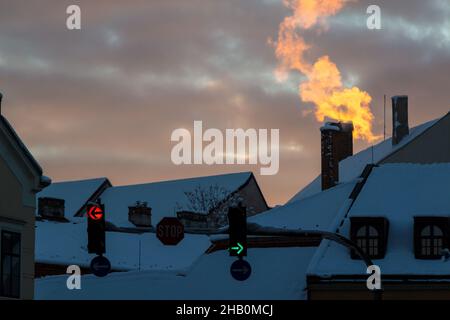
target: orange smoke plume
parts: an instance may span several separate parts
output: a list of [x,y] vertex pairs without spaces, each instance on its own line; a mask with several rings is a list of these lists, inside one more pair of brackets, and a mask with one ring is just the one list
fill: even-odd
[[374,117],[369,106],[372,99],[368,93],[356,87],[345,88],[342,82],[341,74],[336,64],[332,62],[328,56],[321,57],[312,65],[304,60],[304,54],[310,47],[297,30],[305,30],[324,23],[327,17],[337,14],[349,0],[283,0],[286,6],[293,10],[293,15],[288,17],[280,24],[278,38],[276,45],[276,55],[279,60],[279,65],[276,71],[276,78],[281,81],[285,80],[289,71],[295,70],[307,76],[307,80],[299,85],[299,90],[302,101],[313,103],[316,107],[315,114],[317,120],[322,122],[326,117],[340,121],[353,121],[355,138],[363,139],[370,142],[381,138],[372,133],[372,124]]

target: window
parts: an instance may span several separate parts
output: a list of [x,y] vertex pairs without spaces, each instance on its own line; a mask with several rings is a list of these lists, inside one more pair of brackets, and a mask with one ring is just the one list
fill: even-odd
[[380,240],[378,231],[374,227],[369,225],[366,225],[359,228],[356,235],[356,243],[363,251],[371,256],[375,256],[378,255],[379,249],[379,244]]
[[20,267],[21,237],[19,233],[17,233],[6,231],[1,231],[1,250],[0,283],[0,295],[5,297],[18,298],[20,297]]
[[420,236],[421,238],[421,255],[439,255],[443,248],[443,234],[442,230],[438,226],[432,225],[428,225],[422,229]]
[[449,224],[449,219],[445,217],[415,217],[414,233],[415,253],[416,258],[421,259],[440,259],[442,256],[442,250],[448,248]]
[[[367,254],[371,258],[376,259],[380,259],[384,257],[386,250],[388,231],[388,222],[386,218],[370,217],[351,217],[351,240]],[[358,259],[360,258],[352,249],[351,255],[353,259]]]

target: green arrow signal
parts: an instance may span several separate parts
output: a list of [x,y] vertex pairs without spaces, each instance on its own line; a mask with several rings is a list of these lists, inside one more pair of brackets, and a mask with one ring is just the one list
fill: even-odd
[[238,252],[236,253],[239,254],[244,250],[244,248],[238,241],[237,246],[231,247],[230,250],[234,250]]

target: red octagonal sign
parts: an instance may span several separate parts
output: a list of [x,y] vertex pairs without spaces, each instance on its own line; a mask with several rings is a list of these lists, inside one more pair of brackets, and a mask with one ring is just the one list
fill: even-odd
[[184,227],[182,223],[178,219],[174,217],[165,217],[157,224],[156,231],[157,236],[160,241],[165,245],[177,245],[184,237]]

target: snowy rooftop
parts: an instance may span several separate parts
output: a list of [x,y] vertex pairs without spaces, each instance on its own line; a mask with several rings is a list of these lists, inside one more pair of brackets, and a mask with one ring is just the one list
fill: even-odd
[[96,278],[90,275],[82,277],[82,290],[67,290],[66,286],[67,276],[50,277],[36,280],[35,299],[120,299],[191,300],[195,299],[214,300],[226,299],[231,300],[250,300],[305,299],[306,295],[304,290],[306,285],[305,273],[310,259],[316,248],[274,248],[254,249],[250,248],[246,260],[251,264],[252,274],[248,280],[241,282],[234,280],[229,273],[230,266],[237,258],[229,257],[227,251],[220,251],[204,255],[188,270],[183,274],[172,272],[139,272],[113,273],[104,278]]
[[278,207],[272,209],[266,212],[253,217],[249,218],[249,222],[253,222],[263,226],[268,226],[282,228],[309,230],[329,230],[335,218],[348,199],[356,183],[356,181],[341,184],[336,187],[314,195],[301,201],[297,201]]
[[108,181],[107,178],[97,178],[95,179],[81,180],[75,181],[59,182],[53,183],[42,191],[38,193],[36,199],[46,197],[61,199],[65,199],[65,218],[71,219],[83,206],[88,200],[100,187],[104,183]]
[[[384,259],[374,260],[374,263],[380,266],[382,274],[450,275],[450,261],[432,260],[419,260],[414,258],[413,239],[413,226],[414,216],[439,216],[450,217],[450,164],[433,164],[429,165],[409,164],[386,164],[374,168],[365,185],[340,229],[340,233],[348,237],[350,233],[350,217],[386,217],[389,221],[389,230],[387,251]],[[332,275],[365,274],[366,270],[364,264],[359,260],[352,260],[347,249],[328,241],[323,241],[315,255],[308,273],[321,276]]]
[[152,208],[152,225],[156,225],[164,216],[176,216],[177,204],[182,208],[187,207],[189,201],[184,192],[194,191],[197,187],[206,188],[216,185],[231,193],[237,190],[245,184],[252,176],[251,172],[238,173],[203,177],[201,177],[135,185],[111,187],[104,192],[101,197],[107,213],[107,220],[119,227],[135,227],[128,220],[128,207],[133,205],[138,201],[147,202],[148,206]]
[[[359,152],[352,156],[341,161],[339,165],[339,179],[341,183],[351,181],[360,175],[367,164],[378,163],[396,151],[402,148],[430,128],[442,118],[440,118],[425,123],[415,127],[410,130],[410,134],[403,139],[400,143],[394,146],[392,144],[392,139],[390,138],[375,145]],[[318,193],[321,192],[321,177],[320,175],[295,195],[288,203],[303,199]]]
[[[211,244],[208,237],[204,235],[197,235],[185,234],[185,238],[176,246],[165,246],[156,238],[155,233],[134,234],[118,232],[106,232],[106,256],[111,262],[113,268],[117,270],[182,270],[187,268],[206,251]],[[87,252],[87,227],[84,219],[79,223],[59,223],[47,221],[46,222],[36,221],[36,245],[35,262],[66,265],[76,264],[82,267],[88,267],[94,255]]]

